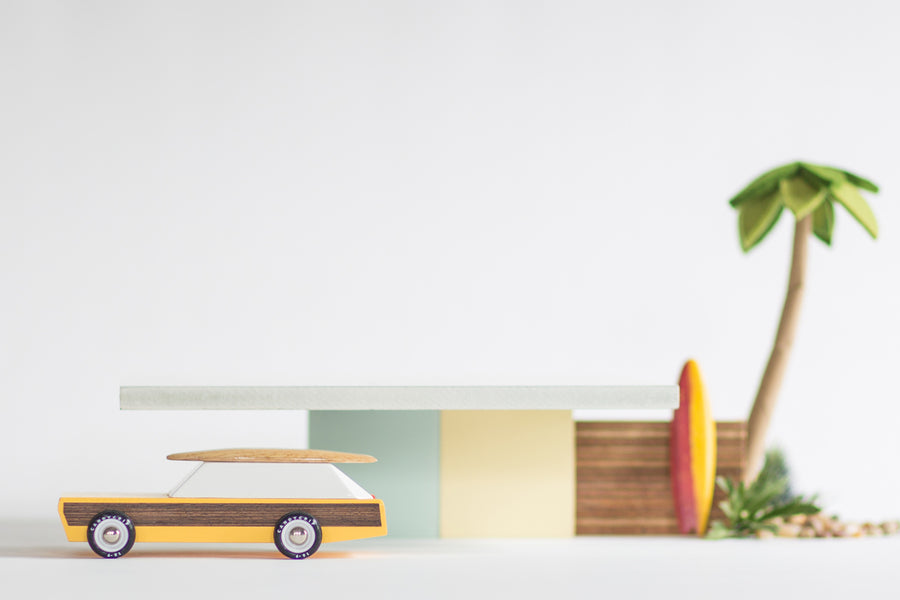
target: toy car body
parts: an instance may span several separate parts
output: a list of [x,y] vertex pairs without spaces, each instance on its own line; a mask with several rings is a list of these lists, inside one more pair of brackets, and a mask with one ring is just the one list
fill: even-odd
[[106,558],[117,558],[127,553],[135,542],[273,542],[284,555],[298,560],[310,556],[324,543],[381,536],[387,533],[384,505],[334,466],[334,462],[375,462],[374,458],[363,455],[305,450],[231,449],[169,455],[171,460],[198,460],[202,463],[169,494],[131,496],[111,495],[61,497],[57,506],[68,541],[86,541],[97,554]]

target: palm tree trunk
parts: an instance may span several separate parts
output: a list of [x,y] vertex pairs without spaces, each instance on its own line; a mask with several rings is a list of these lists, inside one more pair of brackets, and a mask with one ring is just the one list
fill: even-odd
[[743,475],[744,482],[748,484],[754,480],[762,467],[765,453],[766,433],[771,419],[787,365],[789,354],[794,340],[804,288],[807,254],[807,243],[812,227],[811,217],[807,216],[796,222],[792,258],[787,292],[773,347],[750,414],[748,425],[747,454],[747,462]]

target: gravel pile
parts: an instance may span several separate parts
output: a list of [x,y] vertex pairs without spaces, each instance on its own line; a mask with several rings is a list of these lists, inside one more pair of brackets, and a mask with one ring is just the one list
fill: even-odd
[[888,521],[880,523],[864,523],[842,522],[835,516],[828,517],[821,514],[813,515],[795,515],[786,520],[775,518],[772,522],[777,528],[776,532],[761,530],[757,532],[757,537],[764,539],[777,537],[796,538],[827,538],[831,537],[852,538],[875,536],[894,535],[900,532],[900,521]]

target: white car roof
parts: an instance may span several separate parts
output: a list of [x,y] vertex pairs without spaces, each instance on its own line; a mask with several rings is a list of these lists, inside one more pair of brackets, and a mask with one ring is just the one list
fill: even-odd
[[182,498],[280,498],[303,499],[369,499],[373,496],[332,464],[286,463],[235,463],[203,462],[169,493],[169,497]]

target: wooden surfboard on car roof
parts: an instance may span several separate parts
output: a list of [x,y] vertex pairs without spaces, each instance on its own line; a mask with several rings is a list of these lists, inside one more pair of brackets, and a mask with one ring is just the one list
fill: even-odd
[[274,463],[370,463],[377,462],[377,458],[367,455],[333,451],[268,448],[232,448],[224,449],[175,453],[167,456],[167,460],[186,461],[221,462]]

